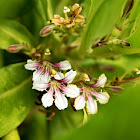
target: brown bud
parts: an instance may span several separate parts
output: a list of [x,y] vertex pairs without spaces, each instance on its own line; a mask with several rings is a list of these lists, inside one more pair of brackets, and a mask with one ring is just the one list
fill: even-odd
[[48,25],[50,26],[45,26],[40,32],[40,36],[43,37],[44,37],[50,34],[52,31],[54,27],[54,25]]
[[20,44],[16,45],[13,45],[9,46],[7,50],[11,53],[16,53],[22,49],[26,47],[23,45],[18,45]]

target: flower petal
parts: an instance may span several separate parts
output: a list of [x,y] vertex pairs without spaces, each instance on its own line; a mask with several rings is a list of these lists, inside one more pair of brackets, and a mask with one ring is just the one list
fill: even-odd
[[43,91],[47,89],[50,85],[49,83],[40,83],[36,81],[32,83],[34,84],[33,85],[32,89],[35,89],[39,91]]
[[98,93],[100,92],[95,91],[91,93],[93,94],[91,95],[93,95],[98,99],[99,103],[104,104],[106,104],[108,101],[110,97],[108,93],[106,92]]
[[43,79],[44,77],[44,82],[47,83],[50,81],[49,70],[50,69],[46,69],[45,74],[44,72],[44,76]]
[[87,95],[87,106],[86,107],[88,114],[96,114],[97,112],[97,103],[93,98],[91,95]]
[[60,80],[64,78],[64,74],[60,72],[57,72],[56,70],[56,74],[52,76],[57,80]]
[[75,85],[74,84],[70,84],[67,86],[61,86],[61,91],[62,89],[67,96],[68,97],[74,98],[78,96],[80,92],[79,88]]
[[27,59],[27,64],[24,65],[25,69],[30,70],[37,70],[35,69],[43,64],[41,62],[37,62],[36,60],[32,61],[30,58],[28,61]]
[[92,85],[93,88],[104,87],[105,84],[107,80],[107,76],[106,78],[105,74],[103,74],[99,76],[97,83]]
[[44,68],[45,67],[42,67],[40,68],[34,72],[33,73],[33,79],[32,80],[34,81],[38,79],[39,77],[42,78],[40,76],[42,75]]
[[66,70],[71,69],[71,63],[70,65],[69,61],[65,60],[66,61],[62,61],[58,63],[53,63],[54,66],[59,68],[63,70]]
[[84,108],[85,106],[86,101],[85,100],[85,94],[83,94],[79,96],[75,99],[74,105],[76,110],[79,110]]
[[64,94],[63,94],[58,90],[60,89],[56,89],[55,92],[55,103],[56,107],[60,110],[63,110],[68,107],[68,103],[67,99]]
[[53,96],[53,89],[51,87],[49,91],[47,92],[49,93],[44,94],[41,99],[42,103],[44,107],[50,107],[53,103],[53,99],[54,101]]
[[65,83],[71,83],[75,77],[77,73],[76,71],[71,70],[65,74],[65,78],[61,80],[60,81],[60,82]]

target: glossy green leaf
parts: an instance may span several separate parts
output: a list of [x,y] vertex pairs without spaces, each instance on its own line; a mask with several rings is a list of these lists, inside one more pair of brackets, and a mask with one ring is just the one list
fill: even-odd
[[118,20],[121,16],[122,10],[126,2],[126,0],[122,1],[123,0],[105,0],[99,1],[95,0],[95,5],[96,7],[94,9],[94,0],[93,3],[93,8],[92,8],[90,13],[93,14],[89,17],[85,31],[83,35],[83,39],[82,40],[80,49],[83,53],[83,55],[86,51],[90,51],[90,47],[94,44],[100,39],[109,34],[117,22]]
[[29,11],[30,11],[34,3],[34,0],[5,0],[7,1],[3,0],[0,0],[0,12],[1,10],[0,14],[0,18],[14,18],[18,16],[23,15]]
[[32,46],[36,44],[36,41],[29,31],[27,30],[25,26],[22,25],[16,21],[10,20],[0,20],[0,49],[7,49],[8,46],[14,44],[26,44],[30,46],[32,45]]
[[20,125],[27,115],[31,109],[35,101],[36,97],[37,94],[32,90],[32,86],[31,73],[28,71],[24,69],[24,67],[23,63],[19,63],[11,65],[1,68],[0,71],[0,82],[1,80],[0,89],[0,137],[4,136],[6,134],[15,128]]
[[78,129],[75,129],[63,137],[57,138],[57,140],[72,140],[70,139],[76,140],[78,139],[83,140],[88,139],[88,140],[92,139],[101,140],[125,140],[125,139],[129,140],[136,139],[134,140],[139,140],[140,138],[139,128],[140,124],[140,119],[139,121],[140,115],[139,110],[140,104],[139,99],[140,101],[140,93],[139,95],[140,89],[140,84],[136,85],[138,86],[129,85],[126,90],[122,92],[122,94],[115,96],[111,98],[108,104],[100,106],[98,114],[91,117],[91,119],[87,124],[82,127]]

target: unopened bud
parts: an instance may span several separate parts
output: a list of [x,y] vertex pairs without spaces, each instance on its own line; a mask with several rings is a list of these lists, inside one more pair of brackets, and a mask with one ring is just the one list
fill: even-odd
[[45,51],[45,55],[50,55],[51,54],[49,49],[47,48]]
[[8,47],[8,51],[11,53],[16,53],[20,51],[20,50],[25,48],[25,46],[23,45],[12,45]]
[[49,26],[45,26],[40,32],[40,36],[43,37],[44,37],[50,34],[52,31],[54,27],[54,25],[47,25]]
[[90,81],[90,80],[89,76],[85,73],[84,75],[83,73],[83,77],[85,81]]

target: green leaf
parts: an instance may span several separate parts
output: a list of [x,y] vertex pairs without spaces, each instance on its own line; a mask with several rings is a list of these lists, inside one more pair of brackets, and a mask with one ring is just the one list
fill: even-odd
[[15,129],[13,130],[7,134],[7,135],[2,138],[2,140],[20,140],[20,135],[19,137],[18,131],[19,130]]
[[[95,9],[93,5],[93,8],[91,10],[90,14],[91,14],[88,20],[87,24],[83,37],[81,44],[80,50],[85,54],[85,51],[87,51],[89,52],[92,45],[96,43],[96,41],[97,41],[110,33],[113,28],[117,22],[121,15],[123,7],[126,2],[126,0],[122,1],[123,0],[105,0],[99,1],[95,0],[95,7],[96,5]],[[94,2],[93,0],[93,4],[94,6]]]
[[4,1],[6,0],[0,0],[0,7],[1,11],[0,14],[0,18],[14,18],[18,16],[23,15],[29,11],[30,11],[32,7],[34,4],[34,0],[29,0],[31,1],[27,0],[11,0],[13,1],[9,0]]
[[19,126],[25,118],[31,109],[35,101],[36,97],[37,94],[32,90],[31,77],[31,73],[28,71],[24,69],[23,63],[18,63],[16,64],[11,65],[1,68],[0,71],[0,75],[1,73],[0,79],[1,83],[0,88],[0,137],[4,136],[5,135],[12,130]]
[[101,140],[118,140],[132,139],[139,140],[140,138],[139,128],[140,124],[140,119],[139,121],[140,115],[139,110],[140,104],[139,99],[140,101],[140,93],[139,95],[140,89],[140,84],[136,86],[129,85],[129,87],[119,95],[110,99],[109,103],[105,105],[101,105],[99,108],[99,111],[97,115],[93,115],[88,123],[82,127],[69,132],[63,137],[55,138],[58,140],[76,140],[78,139],[83,140],[88,139],[88,140],[92,139]]
[[8,46],[14,44],[22,44],[24,43],[29,45],[30,46],[34,46],[36,44],[36,40],[35,39],[27,29],[22,25],[16,21],[10,20],[0,20],[0,49],[7,49]]

